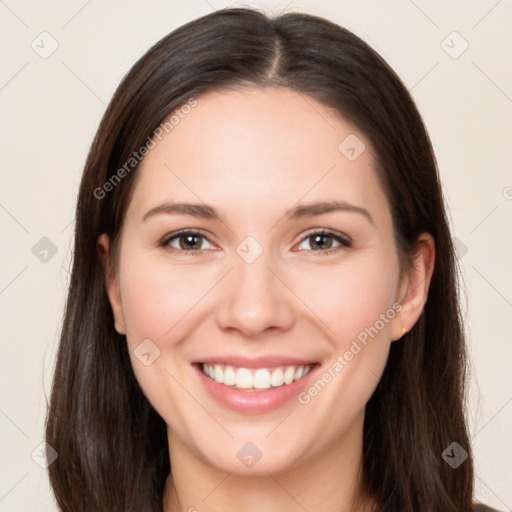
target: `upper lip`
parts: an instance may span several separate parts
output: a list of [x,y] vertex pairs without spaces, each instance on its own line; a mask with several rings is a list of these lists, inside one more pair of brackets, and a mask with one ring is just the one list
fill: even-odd
[[303,366],[316,364],[315,361],[283,356],[263,356],[255,358],[249,358],[230,355],[232,356],[213,356],[194,361],[193,364],[198,364],[202,363],[211,365],[215,364],[226,365],[242,368],[265,368],[285,366]]

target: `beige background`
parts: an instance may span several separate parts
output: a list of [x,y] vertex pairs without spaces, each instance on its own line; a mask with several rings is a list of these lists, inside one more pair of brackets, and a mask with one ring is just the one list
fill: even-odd
[[[38,1],[0,0],[1,66],[0,70],[1,158],[0,220],[3,252],[0,268],[0,308],[2,320],[0,423],[1,434],[0,511],[57,511],[48,484],[46,471],[38,465],[38,447],[43,439],[43,427],[65,295],[72,242],[72,225],[77,189],[87,150],[108,101],[123,75],[148,47],[180,24],[216,9],[235,4],[220,0],[141,1]],[[481,0],[469,2],[412,0],[377,1],[295,1],[287,2],[251,2],[244,4],[263,8],[268,12],[284,9],[305,11],[324,16],[354,31],[369,43],[393,66],[410,90],[423,115],[436,152],[467,289],[466,318],[473,363],[469,414],[476,458],[476,497],[502,510],[512,510],[512,473],[510,469],[512,450],[512,396],[510,320],[512,316],[512,275],[510,263],[512,251],[512,75],[510,57],[512,46],[512,1]],[[42,253],[48,241],[38,242],[46,236],[58,251]],[[52,44],[59,47],[43,60],[41,53],[52,49]],[[455,59],[467,43],[470,47]]]

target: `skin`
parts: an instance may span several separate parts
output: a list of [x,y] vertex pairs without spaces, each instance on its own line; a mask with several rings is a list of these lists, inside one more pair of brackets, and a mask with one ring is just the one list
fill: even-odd
[[[198,105],[144,157],[121,232],[118,266],[113,263],[107,234],[98,239],[98,249],[105,263],[108,292],[118,332],[125,334],[135,375],[148,399],[167,423],[173,479],[168,478],[165,511],[231,511],[350,511],[355,498],[360,468],[365,407],[386,364],[390,345],[414,325],[424,308],[434,263],[434,242],[429,234],[419,236],[414,269],[407,276],[400,273],[389,204],[374,172],[370,143],[358,130],[332,110],[313,99],[282,88],[213,91],[198,97]],[[207,394],[190,362],[203,358],[233,353],[249,357],[272,354],[309,359],[329,368],[365,328],[371,326],[397,302],[403,308],[306,406],[293,399],[275,411],[248,415],[224,408]],[[359,213],[338,211],[292,220],[283,217],[290,207],[322,200],[342,200],[368,210],[374,223]],[[143,214],[166,201],[205,203],[217,209],[223,221],[160,212],[142,221]],[[159,244],[166,236],[184,228],[201,230],[205,237],[196,240],[201,252],[185,254],[176,237],[167,248]],[[315,237],[306,238],[314,228],[333,230],[352,238],[353,247],[346,247],[329,237],[326,248],[315,246]],[[337,148],[348,134],[356,134],[367,148],[355,161],[349,161]],[[263,253],[250,265],[236,253],[236,247],[249,235],[261,245]],[[147,338],[160,349],[160,356],[147,367],[134,356],[134,349]],[[249,441],[258,447],[263,457],[250,469],[240,462],[235,453]],[[371,500],[363,500],[359,510],[370,510]]]

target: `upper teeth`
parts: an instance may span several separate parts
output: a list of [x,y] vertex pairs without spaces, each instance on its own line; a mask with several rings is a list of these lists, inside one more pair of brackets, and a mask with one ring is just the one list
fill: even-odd
[[271,387],[278,387],[284,384],[289,384],[305,376],[311,369],[312,365],[292,366],[285,366],[272,369],[261,368],[257,369],[238,368],[231,366],[227,366],[216,364],[203,364],[202,368],[205,375],[213,379],[217,382],[229,386],[234,386],[241,389],[267,389]]

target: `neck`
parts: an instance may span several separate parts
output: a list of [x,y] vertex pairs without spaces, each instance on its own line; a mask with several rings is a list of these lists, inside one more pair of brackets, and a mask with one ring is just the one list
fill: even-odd
[[358,435],[347,433],[328,449],[312,456],[284,471],[274,473],[265,471],[261,474],[247,476],[219,470],[191,453],[188,449],[169,428],[168,432],[172,473],[168,479],[164,499],[164,512],[233,512],[241,510],[249,512],[259,512],[264,508],[266,512],[303,512],[308,509],[317,512],[366,512],[371,510],[371,500],[363,497],[359,491],[362,459],[362,417],[351,426]]

